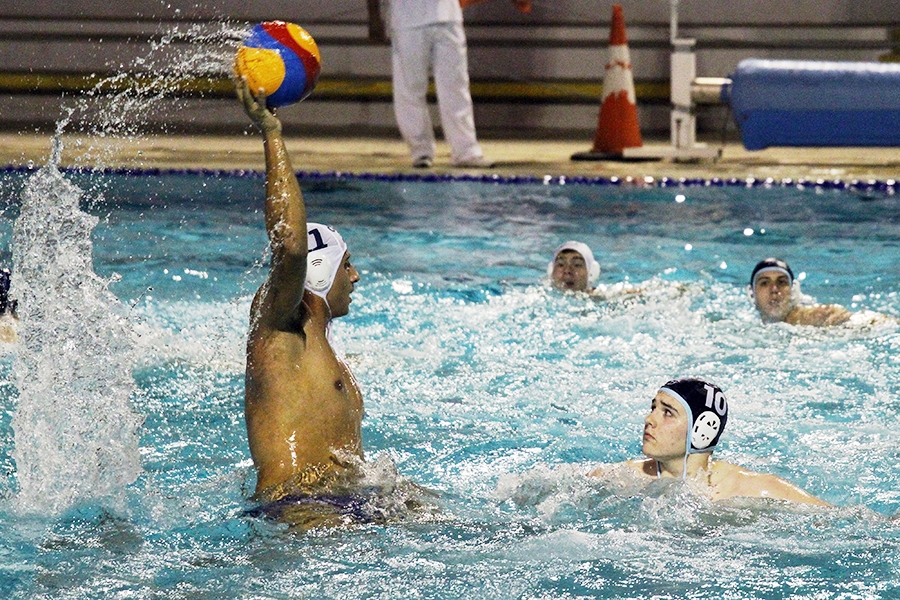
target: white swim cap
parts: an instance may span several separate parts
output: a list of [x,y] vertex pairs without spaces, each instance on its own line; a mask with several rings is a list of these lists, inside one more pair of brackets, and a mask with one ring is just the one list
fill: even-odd
[[588,272],[588,282],[592,284],[596,281],[600,273],[600,266],[595,260],[591,250],[585,243],[574,241],[568,241],[557,248],[553,254],[553,258],[548,265],[548,276],[552,276],[552,274],[556,258],[562,251],[574,251],[581,255],[585,261]]
[[325,299],[333,284],[336,274],[342,263],[347,246],[338,232],[329,226],[311,222],[307,224],[309,252],[307,258],[307,271],[305,289]]

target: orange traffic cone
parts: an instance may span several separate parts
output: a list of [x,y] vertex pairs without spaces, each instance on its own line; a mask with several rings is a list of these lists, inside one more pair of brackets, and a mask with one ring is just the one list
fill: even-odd
[[624,19],[621,5],[613,5],[613,10],[608,55],[603,82],[603,95],[599,112],[597,129],[592,150],[574,154],[571,160],[621,160],[624,148],[642,147],[642,141],[637,114],[636,99],[630,55],[626,37]]

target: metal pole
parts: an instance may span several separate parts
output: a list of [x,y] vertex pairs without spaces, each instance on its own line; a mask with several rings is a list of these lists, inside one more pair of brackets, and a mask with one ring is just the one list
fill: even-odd
[[679,0],[670,0],[670,40],[673,45],[678,36],[678,8]]
[[677,160],[697,160],[703,158],[712,158],[719,155],[719,151],[696,142],[696,117],[694,113],[693,84],[696,77],[696,57],[694,51],[696,40],[678,38],[678,8],[679,0],[670,0],[670,40],[672,45],[670,63],[670,100],[671,104],[670,119],[670,145],[663,148],[656,147],[626,148],[623,152],[623,156],[630,158],[659,157],[671,157]]

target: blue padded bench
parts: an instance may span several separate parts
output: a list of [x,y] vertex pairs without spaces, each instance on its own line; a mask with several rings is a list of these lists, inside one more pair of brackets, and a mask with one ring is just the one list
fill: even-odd
[[745,147],[751,151],[773,146],[900,146],[900,63],[805,61],[748,59],[740,62],[731,77],[732,83],[723,89],[722,97],[731,107]]

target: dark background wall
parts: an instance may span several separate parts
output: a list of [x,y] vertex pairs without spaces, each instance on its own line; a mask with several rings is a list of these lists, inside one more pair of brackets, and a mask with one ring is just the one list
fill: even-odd
[[[311,20],[336,20],[351,21],[365,18],[366,0],[270,0],[265,2],[232,0],[220,0],[201,2],[186,0],[117,0],[113,2],[99,2],[95,0],[37,0],[30,2],[4,2],[0,9],[0,17],[30,17],[131,18],[136,17],[164,19],[181,18],[212,19],[229,18],[251,20],[278,18],[300,22]],[[897,5],[894,0],[875,0],[864,2],[845,0],[728,0],[682,0],[678,6],[683,23],[748,24],[885,24],[898,20]],[[613,4],[622,4],[629,18],[636,22],[669,21],[670,3],[663,0],[620,2],[585,0],[536,0],[531,17],[522,16],[510,9],[506,0],[491,0],[467,9],[466,16],[470,22],[485,19],[513,22],[594,22],[606,18]]]
[[[233,46],[247,23],[270,19],[290,20],[306,27],[319,42],[323,57],[322,81],[314,96],[304,103],[283,110],[282,117],[290,129],[396,135],[390,100],[390,48],[368,42],[366,0],[160,1],[39,0],[0,3],[0,128],[9,130],[48,129],[61,117],[61,105],[101,79],[129,73],[161,73],[186,79],[206,78],[194,88],[183,86],[145,118],[149,127],[171,131],[208,130],[236,131],[245,123],[228,91],[227,79]],[[613,1],[579,0],[535,0],[532,16],[520,15],[507,0],[490,0],[465,10],[477,124],[482,135],[589,135],[595,124]],[[680,35],[697,39],[698,76],[727,76],[741,59],[750,57],[872,61],[900,59],[900,16],[895,0],[852,2],[845,0],[683,0],[679,3]],[[669,31],[670,3],[664,0],[623,1],[643,129],[663,134],[668,128]],[[699,109],[701,133],[719,129],[724,117],[720,106]]]

